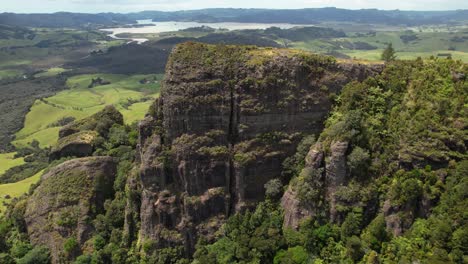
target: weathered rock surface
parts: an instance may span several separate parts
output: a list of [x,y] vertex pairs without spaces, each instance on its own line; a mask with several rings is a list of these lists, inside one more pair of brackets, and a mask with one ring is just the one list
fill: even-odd
[[[305,166],[304,170],[313,169],[324,169],[323,177],[316,180],[322,182],[318,185],[325,187],[323,191],[326,204],[328,205],[328,211],[326,214],[331,222],[338,222],[342,221],[336,207],[337,207],[336,193],[338,188],[346,184],[349,179],[349,170],[346,163],[349,146],[349,142],[341,141],[331,142],[328,153],[326,153],[322,142],[317,141],[310,149],[305,158]],[[317,214],[318,204],[324,201],[313,201],[317,204],[300,204],[296,196],[291,187],[283,196],[282,200],[285,216],[284,226],[297,229],[299,223],[307,217],[313,216]]]
[[[60,263],[81,253],[81,248],[93,234],[93,228],[92,221],[96,215],[103,212],[104,201],[113,195],[113,183],[116,172],[116,165],[111,157],[87,157],[64,162],[43,175],[40,184],[28,200],[25,215],[27,229],[31,242],[38,245],[45,245],[50,249],[53,263]],[[65,253],[64,248],[65,241],[70,238],[76,240],[78,247],[71,252]]]
[[315,211],[310,208],[307,208],[302,205],[297,197],[297,194],[293,191],[291,187],[290,186],[281,199],[281,206],[284,210],[284,219],[283,226],[289,228],[298,229],[300,222],[305,219],[311,217],[315,216]]
[[[293,154],[302,134],[319,134],[323,128],[323,122],[331,107],[330,95],[339,91],[346,84],[353,80],[361,80],[381,70],[381,67],[336,63],[334,59],[298,51],[275,49],[262,49],[250,47],[216,46],[192,43],[176,46],[169,60],[165,80],[159,101],[153,105],[150,115],[140,125],[139,157],[141,162],[140,173],[142,193],[140,239],[152,239],[158,242],[157,247],[184,245],[188,255],[192,252],[199,235],[212,233],[226,217],[235,212],[253,207],[256,203],[264,199],[264,184],[270,180],[281,176],[282,163],[285,158]],[[342,165],[337,164],[333,166],[334,177],[342,178]],[[311,159],[308,163],[322,165],[323,155]],[[294,198],[284,198],[284,203],[294,204]],[[291,219],[292,225],[297,225],[297,221]]]
[[326,164],[326,171],[325,175],[326,187],[326,195],[328,200],[330,204],[330,220],[334,223],[337,219],[336,203],[335,194],[337,187],[344,184],[346,179],[347,173],[346,158],[346,154],[349,145],[348,142],[333,142],[331,145],[330,155]]
[[95,140],[97,139],[98,133],[94,131],[81,131],[59,139],[57,144],[52,150],[50,155],[52,160],[58,159],[62,157],[76,156],[77,157],[84,157],[89,156],[93,153]]

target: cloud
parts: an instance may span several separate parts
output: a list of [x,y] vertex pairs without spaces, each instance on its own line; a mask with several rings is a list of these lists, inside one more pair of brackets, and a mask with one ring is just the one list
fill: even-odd
[[468,1],[452,0],[393,0],[389,1],[377,0],[278,0],[274,1],[270,0],[17,0],[13,1],[3,0],[4,2],[0,8],[0,12],[5,11],[25,13],[32,12],[53,12],[60,11],[83,12],[97,13],[98,12],[130,12],[146,10],[163,10],[167,11],[224,7],[249,8],[298,8],[335,7],[353,9],[371,8],[386,9],[417,10],[441,10],[468,9]]

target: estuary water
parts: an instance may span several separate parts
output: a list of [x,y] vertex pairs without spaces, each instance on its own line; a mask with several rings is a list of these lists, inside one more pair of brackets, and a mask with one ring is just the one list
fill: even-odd
[[142,34],[149,33],[158,33],[171,32],[196,27],[207,26],[216,29],[238,30],[253,29],[265,29],[271,27],[277,27],[285,29],[296,27],[311,26],[315,26],[313,25],[278,23],[248,23],[230,22],[210,23],[188,22],[166,21],[168,22],[154,22],[151,20],[138,20],[138,25],[144,25],[144,26],[112,28],[104,29],[100,29],[103,31],[109,32],[109,36],[115,39],[123,39],[140,43],[147,41],[149,39],[139,38],[119,38],[117,35],[124,33]]

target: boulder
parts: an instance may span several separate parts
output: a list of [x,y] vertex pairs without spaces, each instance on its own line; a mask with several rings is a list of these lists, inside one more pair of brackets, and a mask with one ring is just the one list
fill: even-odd
[[[52,263],[63,263],[80,254],[84,245],[94,234],[92,222],[96,215],[104,211],[104,201],[113,196],[113,184],[116,172],[116,165],[112,157],[88,157],[67,161],[53,168],[42,176],[40,184],[28,199],[24,217],[31,242],[35,245],[46,245],[51,251]],[[70,252],[65,252],[64,243],[69,239],[74,239],[78,246]]]
[[94,150],[95,142],[98,136],[98,133],[94,131],[82,131],[59,139],[57,145],[53,148],[49,157],[53,160],[59,159],[63,157],[71,157],[69,156],[82,157],[91,156]]

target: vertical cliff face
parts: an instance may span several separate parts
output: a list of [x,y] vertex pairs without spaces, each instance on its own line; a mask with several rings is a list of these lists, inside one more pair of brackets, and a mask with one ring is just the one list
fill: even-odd
[[[290,50],[266,49],[186,43],[176,47],[169,60],[161,97],[152,107],[151,114],[140,125],[140,176],[142,192],[140,239],[154,239],[159,247],[184,244],[187,253],[191,252],[199,234],[212,235],[226,217],[233,213],[253,206],[264,198],[264,184],[272,179],[281,178],[283,160],[294,153],[299,140],[306,134],[319,134],[323,127],[323,122],[331,107],[331,97],[352,80],[361,80],[374,73],[377,69],[361,65],[341,64],[331,58]],[[340,176],[338,165],[336,176]]]

